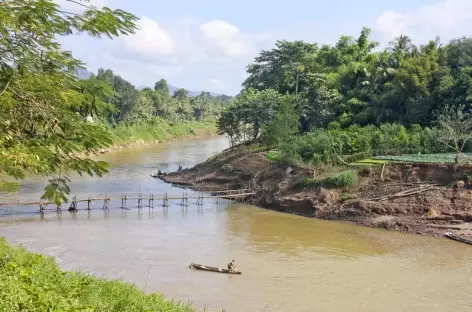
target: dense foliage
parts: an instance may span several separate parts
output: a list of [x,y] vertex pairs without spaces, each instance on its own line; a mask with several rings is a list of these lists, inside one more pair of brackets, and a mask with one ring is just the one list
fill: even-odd
[[408,128],[399,124],[383,124],[379,127],[372,125],[362,127],[358,125],[353,125],[345,129],[331,127],[325,130],[321,129],[305,135],[296,137],[279,147],[282,155],[282,159],[298,160],[306,162],[310,162],[315,165],[324,163],[339,164],[346,162],[352,162],[375,155],[391,155],[445,152],[445,147],[436,143],[437,130],[433,130],[428,128],[422,128],[418,125],[414,125]]
[[118,311],[126,312],[133,311],[184,311],[189,312],[195,310],[190,307],[179,303],[166,300],[160,295],[156,294],[147,295],[132,285],[118,281],[101,279],[83,273],[67,272],[61,271],[53,259],[10,246],[4,239],[0,237],[0,311],[7,311]]
[[98,93],[104,95],[110,90],[76,80],[75,71],[83,65],[68,52],[61,49],[56,37],[71,35],[75,33],[86,33],[92,36],[106,35],[111,38],[123,34],[133,33],[137,28],[135,24],[136,17],[121,10],[97,9],[81,2],[69,1],[81,6],[84,12],[80,14],[72,14],[61,11],[59,6],[51,0],[9,0],[0,2],[0,174],[23,179],[26,170],[40,174],[48,175],[57,174],[46,189],[45,198],[60,203],[68,192],[67,177],[61,174],[67,170],[100,175],[108,170],[105,163],[77,157],[78,152],[92,153],[111,143],[111,136],[102,126],[87,122],[86,116],[106,110],[109,106],[94,95]]
[[109,96],[105,96],[105,100],[112,108],[104,114],[98,116],[114,126],[121,123],[132,124],[138,122],[149,122],[155,117],[161,118],[171,121],[202,120],[219,116],[224,102],[220,96],[213,96],[208,92],[202,92],[196,96],[190,96],[188,91],[181,88],[175,90],[171,95],[166,80],[162,79],[155,83],[154,89],[148,88],[137,90],[135,86],[121,77],[114,74],[112,70],[108,69],[99,69],[97,75],[92,75],[89,79],[83,80],[91,84],[98,85],[101,83],[109,87],[114,93]]
[[[319,163],[338,161],[343,162],[343,155],[362,153],[367,155],[440,152],[451,150],[459,154],[469,148],[467,142],[472,139],[472,120],[469,113],[472,102],[472,38],[457,38],[442,46],[438,38],[420,46],[414,45],[408,36],[403,35],[394,39],[384,51],[378,51],[378,44],[369,39],[370,29],[363,28],[358,38],[342,36],[335,45],[322,45],[300,41],[278,41],[273,49],[262,51],[247,68],[248,76],[240,93],[222,114],[218,123],[219,133],[228,133],[233,143],[256,138],[267,145],[280,148],[285,155]],[[290,109],[283,112],[291,122],[281,123],[276,117],[284,99],[290,101]],[[297,127],[296,138],[277,139],[283,132],[292,134],[295,123]],[[279,124],[276,135],[272,125],[275,119]]]
[[59,205],[66,200],[66,196],[70,193],[68,172],[75,171],[81,174],[102,175],[108,171],[108,165],[104,162],[93,160],[87,156],[78,156],[93,154],[113,143],[115,130],[122,135],[126,126],[145,131],[154,125],[163,126],[176,122],[201,120],[218,116],[221,108],[221,100],[204,92],[198,96],[189,97],[187,91],[180,89],[170,95],[165,80],[156,82],[154,91],[149,88],[139,91],[130,83],[109,70],[102,69],[87,79],[78,79],[78,73],[86,65],[74,58],[70,52],[63,50],[57,40],[60,36],[69,36],[84,33],[94,37],[106,36],[110,38],[133,33],[138,29],[135,16],[121,10],[112,10],[106,7],[98,9],[90,5],[87,0],[66,0],[78,8],[72,12],[65,12],[54,0],[0,0],[0,186],[7,184],[5,178],[10,177],[21,179],[29,172],[50,177],[50,183],[46,188],[43,198]]

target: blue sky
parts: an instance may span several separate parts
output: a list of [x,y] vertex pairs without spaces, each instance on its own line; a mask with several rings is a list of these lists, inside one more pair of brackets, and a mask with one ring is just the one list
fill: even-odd
[[[90,0],[93,5],[123,9],[140,17],[141,30],[134,35],[112,40],[103,39],[97,40],[83,35],[61,39],[61,43],[77,57],[87,63],[88,69],[95,72],[100,67],[109,68],[137,86],[144,85],[152,86],[159,78],[165,78],[171,84],[193,90],[205,90],[233,95],[239,91],[241,83],[246,76],[245,67],[261,49],[271,49],[276,39],[297,40],[325,43],[334,43],[342,35],[358,36],[362,26],[372,27],[372,38],[385,45],[394,37],[402,33],[409,35],[417,43],[422,43],[439,35],[444,43],[455,37],[472,34],[472,0],[398,0],[394,1],[352,0],[311,1],[305,0],[282,1],[278,0],[228,0],[224,1],[208,0],[176,0],[168,1],[146,0]],[[62,0],[55,0],[62,5],[71,6]]]

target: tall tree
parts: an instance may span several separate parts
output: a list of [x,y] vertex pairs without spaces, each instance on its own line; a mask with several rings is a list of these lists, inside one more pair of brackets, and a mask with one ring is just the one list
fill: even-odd
[[132,33],[137,29],[135,16],[121,10],[112,10],[106,7],[99,9],[88,5],[86,1],[65,0],[83,8],[83,13],[73,14],[63,11],[53,0],[4,0],[0,4],[0,175],[23,179],[26,171],[51,176],[50,183],[46,188],[43,198],[54,202],[59,205],[65,200],[70,191],[67,185],[69,171],[101,175],[109,169],[106,163],[77,155],[95,153],[98,149],[111,144],[111,135],[98,124],[87,122],[87,117],[95,89],[85,86],[78,81],[75,74],[78,67],[83,67],[83,63],[73,57],[71,53],[63,50],[57,40],[57,36],[69,36],[75,33],[85,33],[94,37],[106,36],[111,38]]
[[165,79],[160,79],[160,80],[156,82],[154,86],[154,90],[160,92],[164,94],[169,94],[169,90],[167,82]]

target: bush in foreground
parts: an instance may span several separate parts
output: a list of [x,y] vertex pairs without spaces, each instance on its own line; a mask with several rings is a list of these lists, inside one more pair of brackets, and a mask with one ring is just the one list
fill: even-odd
[[89,312],[94,311],[126,312],[141,311],[162,311],[185,312],[195,311],[191,307],[175,302],[164,299],[161,295],[154,294],[147,295],[134,286],[115,280],[108,280],[81,273],[69,272],[63,272],[52,258],[29,252],[23,248],[11,247],[4,238],[0,238],[0,311],[10,312],[19,311],[85,311]]

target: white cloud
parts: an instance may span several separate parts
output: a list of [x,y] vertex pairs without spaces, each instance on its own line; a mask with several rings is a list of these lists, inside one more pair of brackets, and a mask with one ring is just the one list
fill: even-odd
[[444,0],[439,2],[421,7],[416,10],[400,13],[399,12],[387,11],[381,14],[376,20],[373,27],[383,41],[388,41],[402,34],[410,36],[414,40],[423,43],[438,36],[444,41],[460,36],[472,34],[472,0]]
[[138,24],[140,28],[135,34],[124,37],[123,40],[130,51],[138,53],[149,54],[172,54],[174,51],[174,43],[169,32],[160,27],[160,25],[155,21],[144,16],[139,20]]
[[244,57],[251,53],[251,46],[248,39],[246,37],[237,27],[225,21],[219,20],[214,20],[200,25],[200,29],[206,37],[212,41],[220,50],[225,55],[232,58]]
[[209,79],[208,81],[211,85],[216,86],[221,86],[222,84],[222,83],[219,79],[211,78],[213,79]]

